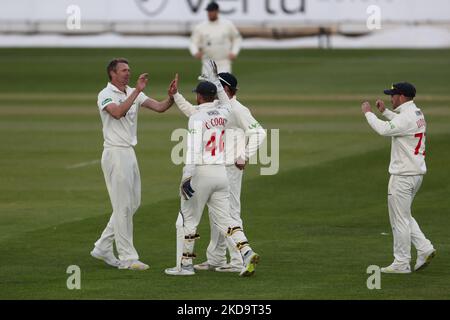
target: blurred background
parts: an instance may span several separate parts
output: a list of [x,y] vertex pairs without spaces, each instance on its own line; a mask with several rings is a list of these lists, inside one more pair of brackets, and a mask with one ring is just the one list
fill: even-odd
[[[450,46],[450,2],[445,0],[372,0],[218,0],[222,16],[232,20],[247,40],[243,43],[244,48],[317,47],[340,48],[405,48],[440,48]],[[205,8],[209,0],[16,0],[3,3],[0,13],[0,46],[36,46],[109,47],[180,48],[187,47],[187,37],[196,23],[206,18]]]

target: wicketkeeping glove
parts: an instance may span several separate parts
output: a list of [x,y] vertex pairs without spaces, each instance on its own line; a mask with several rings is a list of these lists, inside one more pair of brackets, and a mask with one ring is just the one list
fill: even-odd
[[217,66],[214,60],[209,60],[204,63],[204,68],[206,72],[206,75],[209,81],[214,82],[212,81],[218,80],[218,73]]
[[180,188],[181,194],[184,198],[185,200],[189,200],[193,195],[196,192],[192,189],[191,185],[191,181],[192,177],[190,177],[182,181]]

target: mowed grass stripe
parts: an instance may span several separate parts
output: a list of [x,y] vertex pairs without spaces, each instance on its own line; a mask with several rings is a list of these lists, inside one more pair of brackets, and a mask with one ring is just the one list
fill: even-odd
[[[273,94],[257,94],[239,93],[239,99],[243,100],[262,101],[272,100],[273,101],[317,101],[321,102],[340,101],[358,101],[366,99],[374,100],[384,95],[381,92],[379,95],[373,94],[363,94],[359,93],[351,94],[328,93],[324,94],[291,94],[287,95]],[[23,101],[78,101],[92,101],[96,103],[97,97],[97,93],[81,93],[77,94],[71,93],[16,93],[0,93],[0,99],[4,100]],[[434,95],[424,94],[420,94],[419,99],[426,102],[433,101],[450,102],[450,95],[446,95],[438,94]],[[168,97],[157,93],[153,98],[162,99]],[[187,97],[192,99],[191,93],[187,92]]]
[[[359,107],[360,101],[353,101],[353,103],[349,103],[347,107],[330,106],[312,107],[305,106],[304,102],[301,106],[288,106],[282,105],[262,106],[252,103],[251,108],[252,114],[263,116],[344,116],[357,115],[362,114]],[[61,104],[60,106],[50,106],[10,105],[12,106],[4,105],[0,108],[0,115],[6,116],[37,115],[47,116],[74,115],[98,115],[99,111],[95,104],[87,105],[65,105]],[[426,107],[426,114],[438,116],[450,116],[450,99],[449,106],[434,106]],[[180,110],[174,106],[163,114],[165,115],[178,115],[183,116]],[[373,106],[374,112],[377,112],[375,106]],[[149,112],[148,110],[141,113]]]

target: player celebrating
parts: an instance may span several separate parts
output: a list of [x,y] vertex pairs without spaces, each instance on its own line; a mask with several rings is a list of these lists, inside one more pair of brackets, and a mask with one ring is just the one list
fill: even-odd
[[388,187],[388,204],[390,221],[393,232],[394,262],[387,267],[381,268],[381,272],[388,273],[410,273],[411,247],[411,241],[418,252],[414,272],[427,266],[435,255],[436,251],[430,241],[426,239],[415,219],[411,216],[411,207],[413,200],[423,181],[423,176],[426,172],[425,157],[426,124],[423,113],[415,104],[413,100],[416,94],[416,89],[412,84],[404,82],[395,84],[388,90],[384,90],[385,94],[390,95],[393,108],[396,112],[391,111],[385,108],[383,101],[377,100],[376,105],[379,110],[388,121],[383,121],[377,118],[371,111],[371,107],[368,102],[364,102],[361,107],[370,126],[380,135],[392,137],[391,158],[389,171],[391,175]]
[[[223,136],[225,132],[225,126],[230,113],[229,106],[223,106],[214,100],[218,90],[223,94],[223,88],[220,83],[216,84],[202,80],[195,90],[200,110],[189,118],[188,148],[181,186],[181,208],[176,222],[177,236],[176,267],[164,270],[167,275],[194,275],[195,271],[193,266],[194,250],[194,241],[200,237],[196,232],[204,207],[208,205],[210,217],[214,224],[222,233],[232,248],[240,253],[244,262],[240,272],[241,276],[252,276],[259,261],[259,255],[252,250],[243,231],[238,222],[231,217],[229,210],[229,185],[225,168]],[[172,93],[177,92],[174,86]]]
[[[101,163],[102,168],[113,210],[111,217],[101,236],[97,241],[91,253],[93,257],[104,261],[108,264],[119,269],[142,270],[149,269],[148,265],[138,260],[139,256],[133,244],[133,217],[140,204],[141,196],[141,183],[139,170],[134,148],[137,143],[137,119],[139,108],[144,107],[157,112],[165,112],[173,103],[173,97],[169,94],[168,98],[160,102],[148,97],[143,93],[148,81],[147,73],[139,75],[135,89],[128,86],[131,73],[128,61],[123,58],[111,60],[107,67],[107,71],[110,82],[98,95],[98,106],[103,126],[104,146]],[[114,240],[120,261],[115,256],[113,252],[113,244]]]
[[[237,86],[237,79],[231,73],[219,73],[218,77],[230,101],[232,108],[226,126],[227,133],[233,131],[232,139],[226,139],[225,150],[227,175],[230,185],[230,214],[235,220],[239,222],[239,226],[243,229],[243,223],[241,217],[241,203],[240,199],[243,171],[247,160],[256,153],[259,147],[266,137],[265,131],[259,124],[252,115],[249,109],[242,105],[236,98]],[[234,250],[229,250],[231,263],[227,264],[226,255],[226,243],[225,239],[210,218],[211,237],[209,245],[207,249],[207,261],[193,266],[198,270],[213,270],[221,272],[239,272],[242,268],[243,262],[240,254]],[[199,111],[199,108],[194,106],[187,101],[179,92],[174,94],[175,103],[184,114],[189,117]],[[179,80],[175,77],[175,84]]]

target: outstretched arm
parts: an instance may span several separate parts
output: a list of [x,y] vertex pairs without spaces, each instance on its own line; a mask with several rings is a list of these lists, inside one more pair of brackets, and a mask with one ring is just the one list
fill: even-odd
[[174,100],[176,104],[182,113],[183,112],[187,117],[191,117],[190,116],[198,111],[198,109],[194,106],[181,95],[178,91],[178,82],[179,78],[178,74],[176,74],[174,79],[171,84],[171,86],[169,90],[169,92],[173,94]]
[[386,136],[400,136],[404,134],[408,131],[408,127],[407,122],[401,120],[401,116],[396,116],[393,120],[389,121],[383,121],[377,118],[377,117],[371,110],[371,105],[367,101],[362,103],[361,108],[369,124],[375,132],[376,131],[379,135]]
[[173,85],[176,80],[176,76],[170,84],[168,90],[168,97],[162,101],[158,101],[154,99],[150,98],[148,98],[140,105],[144,107],[160,113],[164,112],[172,106],[174,102],[174,99],[172,89]]
[[174,101],[173,97],[170,97],[170,96],[165,99],[161,101],[157,101],[157,100],[150,98],[148,98],[140,105],[146,108],[150,109],[159,113],[165,112],[168,109],[173,105]]
[[113,118],[118,119],[124,117],[131,107],[137,98],[147,85],[148,79],[148,75],[149,74],[145,73],[140,75],[137,81],[135,90],[131,94],[125,101],[119,104],[114,103],[110,103],[106,105],[103,109],[109,113]]
[[217,88],[217,95],[221,105],[231,108],[231,104],[230,100],[223,87],[218,76],[218,73],[217,66],[214,60],[207,60],[203,65],[206,72],[206,74],[207,80],[215,84]]

